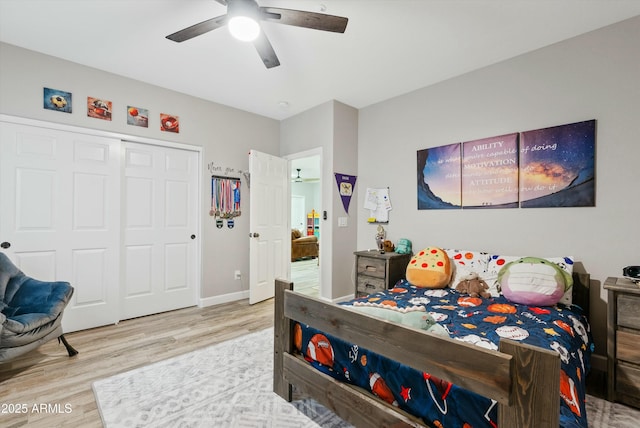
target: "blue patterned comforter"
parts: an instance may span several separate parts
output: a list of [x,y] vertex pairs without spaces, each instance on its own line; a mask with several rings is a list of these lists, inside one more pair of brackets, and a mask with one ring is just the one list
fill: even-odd
[[[561,404],[560,427],[588,427],[585,406],[585,379],[590,367],[590,358],[593,345],[589,324],[578,306],[533,307],[511,303],[501,296],[488,299],[471,298],[450,288],[434,290],[414,287],[402,280],[393,289],[343,303],[343,305],[385,307],[392,311],[407,313],[418,310],[426,311],[453,338],[490,349],[497,349],[499,341],[502,337],[557,351],[561,358],[560,400]],[[497,403],[430,375],[410,368],[364,349],[305,326],[299,326],[297,334],[296,346],[315,367],[335,378],[354,384],[371,391],[382,399],[423,419],[428,426],[451,428],[455,427],[476,428],[497,426]]]

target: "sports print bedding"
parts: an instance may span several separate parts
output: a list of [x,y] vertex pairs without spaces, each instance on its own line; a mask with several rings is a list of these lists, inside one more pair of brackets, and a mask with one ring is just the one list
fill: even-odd
[[[562,305],[539,307],[513,303],[501,296],[482,299],[460,294],[454,288],[430,289],[414,287],[404,280],[398,283],[395,288],[343,303],[354,309],[395,322],[441,334],[485,348],[497,350],[500,338],[506,338],[553,350],[560,354],[561,362],[560,394],[561,398],[560,426],[565,428],[588,427],[585,406],[585,379],[590,367],[590,358],[593,345],[588,322],[579,307]],[[357,385],[370,391],[385,401],[423,419],[428,426],[447,428],[454,427],[497,427],[497,406],[496,402],[456,386],[426,373],[420,372],[359,347],[297,323],[295,327],[295,346],[314,367],[337,379]]]

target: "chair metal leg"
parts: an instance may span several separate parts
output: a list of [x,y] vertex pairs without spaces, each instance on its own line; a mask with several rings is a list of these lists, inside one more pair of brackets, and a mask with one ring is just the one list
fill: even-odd
[[69,357],[76,356],[79,352],[70,345],[64,336],[65,335],[60,335],[58,338],[58,343],[62,342],[64,345],[68,353]]

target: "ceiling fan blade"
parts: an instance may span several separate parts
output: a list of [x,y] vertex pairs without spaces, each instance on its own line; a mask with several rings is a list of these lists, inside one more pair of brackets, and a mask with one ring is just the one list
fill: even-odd
[[265,66],[269,69],[280,65],[279,60],[275,52],[264,31],[261,31],[257,39],[253,43]]
[[283,24],[313,29],[340,33],[344,33],[348,22],[348,18],[312,12],[270,7],[260,7],[261,15],[261,19],[272,22],[277,22]]
[[168,39],[177,42],[182,42],[216,29],[226,24],[227,18],[227,14],[209,19],[176,32],[165,37]]

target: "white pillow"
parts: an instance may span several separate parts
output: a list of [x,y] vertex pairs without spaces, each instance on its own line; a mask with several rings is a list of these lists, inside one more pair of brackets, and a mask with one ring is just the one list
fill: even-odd
[[453,288],[465,277],[470,273],[474,272],[478,274],[479,278],[484,280],[489,284],[485,279],[485,275],[489,258],[489,254],[485,252],[463,250],[445,249],[444,251],[446,252],[451,262],[452,270],[452,279],[448,285]]

